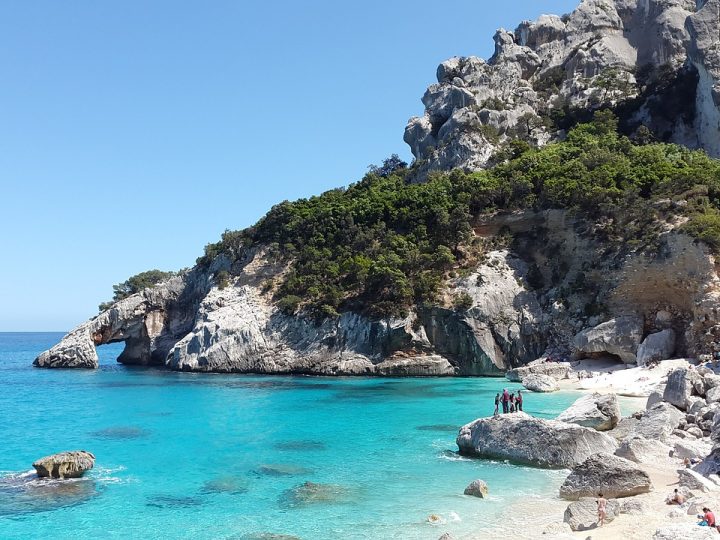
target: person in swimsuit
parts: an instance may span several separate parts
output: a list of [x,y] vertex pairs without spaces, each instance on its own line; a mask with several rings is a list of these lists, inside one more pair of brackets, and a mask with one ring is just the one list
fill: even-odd
[[607,500],[604,498],[602,493],[599,493],[597,501],[598,519],[598,526],[602,526],[606,517],[607,511]]
[[498,392],[495,397],[495,404],[494,415],[498,415],[500,400],[500,395]]
[[508,413],[509,409],[509,395],[507,389],[503,389],[502,398],[503,413]]
[[679,493],[678,489],[675,489],[673,495],[668,499],[667,504],[674,505],[680,505],[684,504],[685,500],[684,496],[680,493]]
[[510,404],[509,412],[512,413],[516,412],[515,411],[515,398],[514,393],[511,393],[510,396],[509,400]]
[[523,398],[520,390],[519,389],[517,394],[516,401],[516,410],[519,411],[523,411]]
[[703,514],[697,516],[702,520],[697,525],[703,526],[716,527],[716,522],[714,514],[709,508],[705,507],[703,509]]

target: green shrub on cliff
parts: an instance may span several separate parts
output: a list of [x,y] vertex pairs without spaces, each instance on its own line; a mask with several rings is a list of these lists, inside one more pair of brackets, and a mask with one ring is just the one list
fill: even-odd
[[[560,208],[578,212],[590,222],[603,224],[594,233],[620,241],[629,249],[651,249],[662,228],[655,204],[662,200],[690,200],[683,211],[691,218],[683,230],[720,250],[720,163],[701,152],[670,144],[653,143],[640,145],[617,133],[618,118],[604,110],[590,123],[576,125],[563,141],[537,149],[516,140],[504,146],[496,157],[497,165],[488,170],[470,173],[457,170],[447,173],[432,173],[427,183],[415,184],[405,181],[411,171],[393,160],[393,167],[376,168],[358,183],[317,196],[276,205],[256,225],[243,231],[226,231],[218,243],[208,245],[198,263],[206,265],[221,254],[235,261],[249,245],[271,245],[275,254],[289,264],[289,270],[277,284],[274,298],[285,313],[303,310],[322,318],[350,309],[379,317],[402,315],[412,306],[435,302],[441,285],[453,268],[475,264],[482,248],[472,241],[473,227],[482,215],[497,211]],[[705,207],[692,203],[699,195]]]
[[99,305],[99,310],[103,311],[109,308],[113,303],[121,300],[144,289],[151,287],[176,275],[176,272],[167,272],[154,269],[137,274],[120,283],[113,286],[114,293],[112,301],[104,302]]

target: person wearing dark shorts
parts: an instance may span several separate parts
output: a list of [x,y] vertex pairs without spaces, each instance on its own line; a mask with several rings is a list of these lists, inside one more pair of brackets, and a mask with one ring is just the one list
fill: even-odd
[[523,397],[520,390],[519,389],[515,400],[516,406],[516,411],[518,411],[519,412],[523,410]]

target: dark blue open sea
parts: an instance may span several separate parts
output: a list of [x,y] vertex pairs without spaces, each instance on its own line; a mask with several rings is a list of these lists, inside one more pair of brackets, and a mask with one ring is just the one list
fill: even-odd
[[[63,337],[57,333],[0,333],[0,539],[60,538],[159,538],[216,539],[262,538],[262,532],[289,535],[304,539],[436,539],[446,531],[465,539],[504,524],[517,537],[511,503],[555,496],[564,474],[457,456],[455,438],[460,425],[492,413],[494,393],[503,387],[518,388],[503,379],[408,379],[277,377],[177,373],[154,369],[125,367],[114,362],[122,345],[100,347],[101,367],[95,371],[40,370],[30,366],[35,356]],[[85,448],[97,456],[96,466],[84,479],[63,482],[37,482],[30,473],[32,461],[51,452]],[[550,395],[526,395],[526,411],[551,418],[570,404],[578,394],[561,392]],[[491,497],[485,501],[462,495],[464,487],[478,477],[490,485]],[[438,515],[440,525],[427,522],[430,514]]]

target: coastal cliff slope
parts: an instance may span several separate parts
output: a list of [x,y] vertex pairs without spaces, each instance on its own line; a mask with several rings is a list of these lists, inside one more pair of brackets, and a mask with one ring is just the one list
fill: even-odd
[[35,366],[93,368],[98,366],[97,345],[125,342],[119,363],[158,366],[185,371],[343,375],[496,375],[540,357],[612,356],[619,362],[642,363],[663,357],[706,353],[720,334],[719,291],[715,260],[720,182],[720,166],[695,148],[720,156],[720,93],[720,0],[695,3],[682,0],[586,0],[570,15],[522,23],[514,32],[498,31],[495,54],[487,63],[477,58],[455,58],[440,64],[438,81],[424,96],[425,116],[411,120],[404,136],[417,161],[375,169],[361,183],[308,200],[278,205],[252,229],[224,234],[220,242],[209,245],[195,267],[118,301],[75,329],[35,360]]

